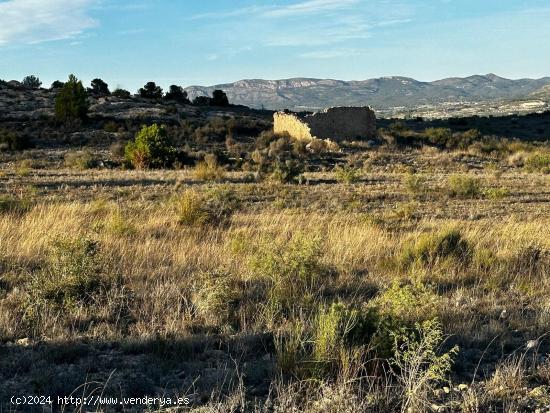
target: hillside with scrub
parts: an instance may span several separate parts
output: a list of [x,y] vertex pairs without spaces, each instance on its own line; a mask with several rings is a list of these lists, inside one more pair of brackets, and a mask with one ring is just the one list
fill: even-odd
[[[546,412],[550,402],[550,114],[439,119],[378,119],[375,138],[348,141],[298,140],[272,131],[273,112],[232,105],[223,91],[191,102],[181,87],[175,86],[166,94],[155,84],[145,85],[136,96],[110,89],[99,78],[87,89],[76,77],[42,90],[36,80],[0,83],[0,405],[2,411],[33,411],[8,405],[11,394],[129,397],[187,397],[190,403],[181,412],[306,412],[310,413],[411,412]],[[177,411],[174,406],[143,406],[123,411]],[[112,411],[107,408],[66,406],[64,411]]]

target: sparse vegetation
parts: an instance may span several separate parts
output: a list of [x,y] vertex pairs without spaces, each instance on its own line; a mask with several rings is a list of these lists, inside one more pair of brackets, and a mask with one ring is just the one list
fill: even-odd
[[[550,181],[546,175],[548,146],[546,142],[528,142],[481,134],[503,119],[381,120],[377,142],[303,142],[272,132],[269,113],[237,107],[212,108],[210,96],[204,108],[189,107],[170,94],[182,91],[177,87],[161,100],[101,98],[93,91],[88,98],[93,107],[86,123],[55,122],[39,109],[26,121],[1,120],[0,217],[0,374],[0,411],[7,394],[69,394],[78,387],[83,395],[96,391],[81,384],[97,382],[106,396],[191,395],[190,411],[342,412],[346,413],[447,411],[451,412],[534,411],[548,405],[550,306],[548,212]],[[60,90],[21,90],[14,86],[1,92],[54,96]],[[125,107],[137,109],[135,117],[117,113]],[[17,139],[32,139],[33,148],[18,146]],[[101,111],[113,101],[117,111]]]

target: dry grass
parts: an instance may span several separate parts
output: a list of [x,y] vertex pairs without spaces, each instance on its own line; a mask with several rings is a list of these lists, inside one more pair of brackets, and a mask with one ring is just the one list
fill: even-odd
[[[269,365],[279,356],[284,378],[270,377],[273,393],[261,397],[281,411],[329,412],[398,411],[410,405],[430,409],[431,404],[451,404],[453,397],[436,396],[442,379],[470,380],[480,361],[479,375],[495,367],[495,361],[550,330],[549,303],[550,289],[550,216],[547,207],[550,197],[550,181],[542,174],[505,170],[497,185],[507,187],[506,195],[479,196],[479,187],[454,171],[433,170],[424,153],[416,153],[421,169],[419,176],[390,171],[375,164],[362,182],[354,185],[324,183],[333,173],[308,173],[311,186],[248,184],[196,184],[187,171],[108,171],[86,172],[50,170],[21,176],[8,170],[0,179],[3,194],[13,202],[26,198],[22,189],[29,185],[52,190],[34,192],[26,209],[6,208],[0,212],[0,340],[11,343],[26,337],[32,341],[93,340],[98,343],[157,340],[166,342],[201,337],[241,337],[275,334],[277,350],[249,350]],[[459,368],[448,374],[446,363],[439,377],[430,377],[430,363],[421,358],[407,377],[397,363],[392,366],[395,377],[389,374],[393,333],[436,318],[443,329],[429,345],[437,349],[447,334],[461,348],[456,358]],[[462,411],[494,406],[523,395],[529,372],[509,363],[500,365],[494,374],[475,378],[492,393],[489,399],[472,390],[462,396]],[[51,249],[59,239],[92,240],[97,247],[97,273],[112,281],[89,287],[87,267],[70,268],[68,280],[51,263]],[[56,275],[49,280],[79,293],[59,304],[34,293],[38,285],[31,281],[44,274]],[[246,383],[233,392],[236,399],[209,400],[213,410],[232,404],[254,411]],[[45,299],[40,319],[24,318],[30,298]],[[547,365],[535,367],[541,385],[548,386]],[[411,376],[423,378],[417,396],[405,394],[407,387],[416,388]],[[489,171],[475,174],[488,187],[494,182]],[[497,334],[501,348],[489,348],[490,357],[480,357]],[[448,197],[449,181],[456,197]],[[343,306],[339,316],[331,305]],[[405,213],[398,208],[409,204]],[[541,353],[549,348],[541,343]]]

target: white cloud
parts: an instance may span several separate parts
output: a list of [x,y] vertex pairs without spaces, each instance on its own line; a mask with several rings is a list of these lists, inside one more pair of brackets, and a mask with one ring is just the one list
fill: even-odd
[[359,0],[310,0],[294,4],[283,7],[274,8],[273,10],[269,10],[263,13],[263,16],[268,17],[284,17],[300,15],[308,15],[327,11],[340,10],[359,3]]
[[93,4],[95,0],[8,0],[0,2],[0,47],[11,44],[36,43],[47,41],[73,38],[87,29],[96,26],[97,22],[87,14],[88,7]]
[[346,57],[360,56],[366,53],[366,50],[353,49],[346,48],[342,49],[338,49],[320,50],[302,53],[298,56],[305,59],[330,59]]

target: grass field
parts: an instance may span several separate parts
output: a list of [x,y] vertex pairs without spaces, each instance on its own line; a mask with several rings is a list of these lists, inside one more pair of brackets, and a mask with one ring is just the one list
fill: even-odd
[[258,181],[249,172],[225,172],[213,180],[204,180],[192,169],[148,171],[68,168],[60,164],[61,153],[33,150],[5,160],[0,175],[0,336],[3,355],[0,360],[0,401],[19,394],[84,395],[98,392],[115,396],[176,395],[189,397],[194,412],[349,412],[428,411],[483,412],[548,411],[550,394],[550,176],[537,169],[516,166],[513,159],[456,151],[381,148],[359,152],[361,166],[351,170],[307,172],[298,185]]

